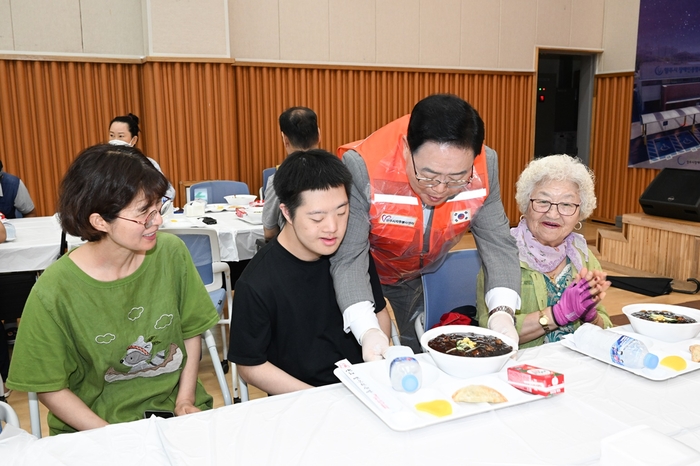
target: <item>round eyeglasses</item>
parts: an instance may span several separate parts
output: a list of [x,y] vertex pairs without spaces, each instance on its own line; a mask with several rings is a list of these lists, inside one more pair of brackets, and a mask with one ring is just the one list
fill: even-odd
[[166,214],[172,203],[171,199],[167,197],[164,197],[162,206],[158,209],[151,211],[143,222],[138,220],[131,219],[119,216],[117,218],[129,221],[135,223],[143,225],[146,230],[152,226],[156,216],[156,214],[160,214],[162,216]]
[[465,180],[452,180],[442,181],[437,179],[425,178],[419,176],[416,168],[413,153],[411,153],[412,162],[414,170],[415,177],[419,186],[428,188],[432,187],[436,187],[443,183],[448,189],[460,188],[465,186],[470,183],[473,177],[473,164],[472,166],[469,178]]
[[553,203],[549,201],[541,199],[530,199],[531,204],[534,211],[538,213],[545,213],[549,212],[552,206],[556,206],[557,210],[561,216],[571,216],[575,214],[580,205],[581,204],[569,203]]

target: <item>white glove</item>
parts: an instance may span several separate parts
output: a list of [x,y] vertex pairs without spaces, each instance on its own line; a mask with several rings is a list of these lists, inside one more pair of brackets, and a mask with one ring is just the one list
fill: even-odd
[[513,318],[507,312],[501,311],[493,314],[488,321],[488,328],[497,332],[501,333],[514,340],[517,346],[519,342],[519,336],[515,326]]
[[381,360],[389,345],[388,337],[378,328],[371,328],[365,332],[361,339],[363,359],[366,362]]

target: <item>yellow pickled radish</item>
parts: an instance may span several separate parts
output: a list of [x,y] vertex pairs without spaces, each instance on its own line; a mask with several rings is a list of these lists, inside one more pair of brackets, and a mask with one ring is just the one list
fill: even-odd
[[418,411],[422,411],[433,415],[439,417],[443,417],[452,414],[452,406],[448,401],[444,400],[433,400],[433,401],[417,403],[415,406]]
[[686,369],[687,365],[686,360],[679,356],[668,356],[661,359],[660,364],[664,366],[677,371],[681,371]]

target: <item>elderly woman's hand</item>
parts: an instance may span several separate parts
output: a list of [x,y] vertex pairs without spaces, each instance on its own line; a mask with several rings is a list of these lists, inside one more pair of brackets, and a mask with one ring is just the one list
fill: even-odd
[[[593,276],[588,282],[590,286],[590,290],[596,304],[600,303],[605,297],[606,291],[612,283],[606,279],[607,277],[605,273],[601,271],[591,271]],[[597,319],[598,315],[596,307],[594,307],[581,317],[584,322],[593,322]]]
[[590,311],[595,309],[596,301],[591,292],[591,286],[588,281],[593,277],[584,267],[579,275],[579,279],[568,286],[564,291],[559,302],[552,306],[552,312],[555,322],[560,326],[573,322],[582,318]]

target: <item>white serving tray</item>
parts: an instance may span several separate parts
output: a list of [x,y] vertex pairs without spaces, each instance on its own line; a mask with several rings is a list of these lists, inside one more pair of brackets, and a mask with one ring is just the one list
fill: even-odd
[[237,217],[237,219],[253,225],[261,225],[263,224],[262,219],[256,220],[251,219],[249,216],[245,215],[241,217]]
[[654,369],[644,368],[640,369],[636,369],[618,365],[609,360],[598,358],[583,351],[575,345],[574,334],[566,335],[561,341],[562,345],[570,349],[586,355],[592,358],[651,380],[659,381],[671,379],[680,375],[700,369],[700,363],[693,362],[690,355],[689,346],[693,344],[700,344],[700,339],[690,339],[672,343],[659,340],[636,333],[632,329],[631,325],[626,325],[607,330],[635,338],[642,341],[646,345],[650,352],[658,356],[660,362],[664,357],[674,355],[679,356],[685,359],[687,364],[686,369],[679,371],[660,365]]
[[[493,410],[501,409],[545,398],[516,389],[507,382],[507,368],[498,373],[466,379],[462,379],[451,376],[438,369],[429,354],[419,354],[415,356],[420,362],[423,374],[421,387],[417,392],[410,394],[393,390],[388,373],[388,364],[386,360],[352,365],[346,361],[339,361],[334,373],[345,386],[364,404],[392,429],[398,431],[407,431],[453,420]],[[458,389],[468,385],[486,385],[499,391],[509,401],[497,404],[481,403],[455,403],[451,396]],[[452,415],[441,417],[418,411],[414,404],[438,399],[448,401],[452,406]]]
[[221,212],[227,210],[229,206],[228,204],[206,204],[205,209],[205,213],[212,212]]
[[163,219],[163,223],[160,227],[161,229],[176,228],[197,228],[206,227],[207,225],[202,222],[200,218],[194,217],[187,217],[178,213],[177,215],[172,217]]

